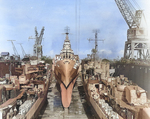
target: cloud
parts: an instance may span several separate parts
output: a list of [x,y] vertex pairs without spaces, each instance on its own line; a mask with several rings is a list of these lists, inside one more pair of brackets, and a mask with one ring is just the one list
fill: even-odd
[[112,53],[112,51],[107,49],[101,49],[103,50],[99,50],[98,53],[100,58],[109,58],[109,57]]
[[99,51],[99,54],[104,54],[108,55],[112,54],[112,51],[110,50],[103,49]]
[[124,54],[124,50],[120,50],[118,53],[118,54],[121,58]]
[[90,50],[80,51],[79,50],[79,55],[86,55],[91,53],[91,48]]
[[50,49],[49,54],[51,57],[52,58],[55,56],[54,51],[55,50],[51,50]]
[[146,18],[147,27],[148,31],[149,39],[150,41],[150,6],[149,8],[150,4],[150,1],[148,0],[144,0],[142,1],[141,2],[142,6],[143,4],[145,18]]

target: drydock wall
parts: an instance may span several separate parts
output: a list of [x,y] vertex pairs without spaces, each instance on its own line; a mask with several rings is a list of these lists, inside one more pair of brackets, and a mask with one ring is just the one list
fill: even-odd
[[125,75],[123,76],[128,77],[128,79],[133,81],[133,82],[137,84],[141,87],[147,91],[148,97],[149,99],[150,97],[150,66],[143,66],[132,64],[128,64],[122,65],[124,64],[119,64],[115,66],[115,71],[116,69],[114,76]]

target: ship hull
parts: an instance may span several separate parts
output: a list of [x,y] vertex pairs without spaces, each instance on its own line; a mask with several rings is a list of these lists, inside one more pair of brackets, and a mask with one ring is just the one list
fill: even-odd
[[25,119],[37,118],[39,114],[39,113],[43,107],[46,101],[47,97],[48,89],[50,85],[51,82],[50,81],[53,76],[51,73],[51,71],[47,76],[47,80],[48,80],[46,84],[45,89],[43,93],[43,95],[42,93],[40,97],[39,95],[39,97],[30,109],[25,116],[27,118]]
[[133,81],[133,82],[137,84],[141,87],[147,91],[147,95],[149,99],[150,97],[150,85],[149,87],[150,81],[149,79],[150,75],[150,66],[139,65],[133,64],[116,64],[115,66],[114,64],[115,72],[114,76],[125,75],[123,76],[128,77],[128,79]]
[[71,100],[72,91],[76,80],[78,75],[78,66],[75,70],[75,67],[74,69],[75,61],[68,59],[63,59],[65,60],[61,60],[56,63],[54,69],[55,77],[57,80],[60,86],[61,90],[61,98],[63,107],[67,108],[68,107],[70,106]]

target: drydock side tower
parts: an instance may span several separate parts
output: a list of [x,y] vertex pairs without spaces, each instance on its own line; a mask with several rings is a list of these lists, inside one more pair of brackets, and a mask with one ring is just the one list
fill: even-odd
[[[132,58],[139,59],[146,59],[150,58],[150,55],[148,39],[148,32],[146,28],[146,21],[144,15],[143,10],[136,10],[135,8],[129,0],[115,0],[116,3],[121,13],[129,27],[129,29],[127,31],[127,41],[125,42],[124,57],[124,58],[129,59],[134,59]],[[145,24],[145,28],[144,26]]]

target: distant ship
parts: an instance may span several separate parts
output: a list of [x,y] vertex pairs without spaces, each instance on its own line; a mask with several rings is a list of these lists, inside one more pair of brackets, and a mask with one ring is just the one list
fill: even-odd
[[73,50],[71,48],[70,39],[69,41],[68,34],[70,33],[66,32],[65,35],[66,33],[66,38],[63,45],[63,49],[61,51],[60,55],[56,55],[54,59],[54,69],[55,77],[60,85],[61,91],[61,96],[62,104],[64,108],[68,108],[70,106],[72,93],[73,88],[76,80],[78,76],[79,65],[80,65],[79,61],[79,57],[78,55],[74,55]]

